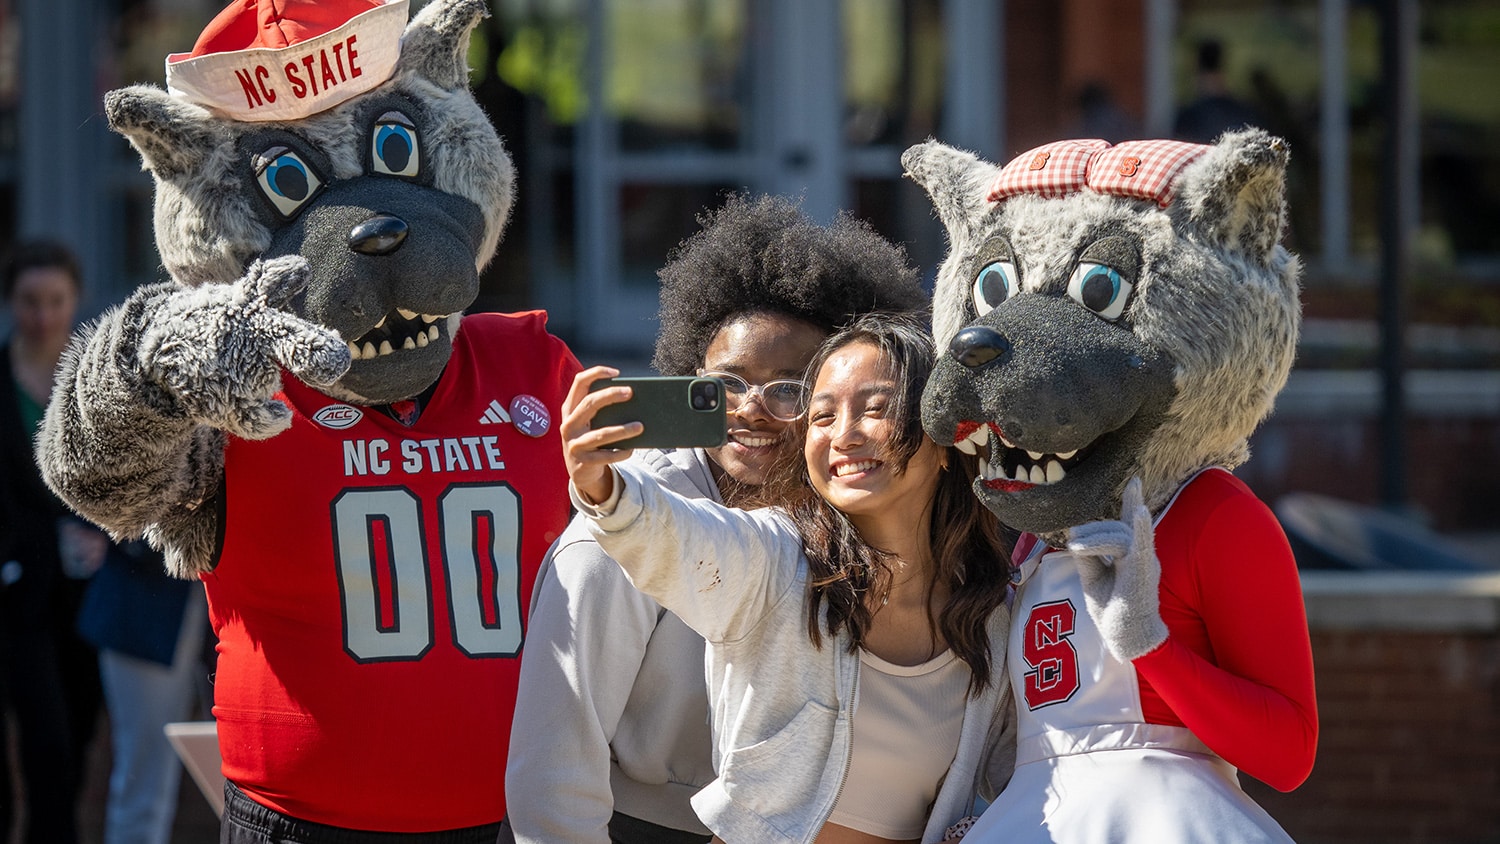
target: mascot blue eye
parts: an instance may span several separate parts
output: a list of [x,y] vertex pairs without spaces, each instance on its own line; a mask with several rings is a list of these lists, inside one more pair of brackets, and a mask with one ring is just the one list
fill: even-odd
[[1118,319],[1123,312],[1134,287],[1117,270],[1104,265],[1086,262],[1080,262],[1069,280],[1067,295],[1101,317],[1111,321]]
[[1015,266],[1009,261],[995,261],[986,265],[980,270],[973,283],[973,299],[977,315],[982,316],[1018,292],[1019,288]]
[[371,159],[374,172],[386,175],[414,177],[420,173],[420,151],[418,137],[415,126],[404,114],[392,111],[382,115],[375,125],[372,135]]
[[266,174],[268,182],[276,193],[295,201],[305,199],[308,194],[309,183],[307,170],[297,161],[293,160],[287,155],[283,160],[271,166]]
[[295,215],[322,187],[322,183],[312,168],[295,152],[285,147],[273,147],[255,157],[257,180],[262,192],[282,216],[289,218]]

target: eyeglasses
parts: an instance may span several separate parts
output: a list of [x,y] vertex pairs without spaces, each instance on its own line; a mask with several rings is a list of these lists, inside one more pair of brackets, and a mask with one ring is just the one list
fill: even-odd
[[697,376],[718,378],[723,382],[726,398],[726,408],[732,411],[747,402],[753,395],[770,416],[781,421],[794,421],[806,411],[808,388],[803,381],[792,379],[780,379],[753,386],[740,376],[728,372],[700,370]]

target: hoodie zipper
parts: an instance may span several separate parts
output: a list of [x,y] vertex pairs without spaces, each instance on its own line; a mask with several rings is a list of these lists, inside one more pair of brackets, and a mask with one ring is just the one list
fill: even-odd
[[[979,798],[980,787],[989,771],[999,735],[1003,733],[1008,712],[1008,704],[1012,691],[1009,683],[1008,666],[1008,656],[1010,623],[1012,619],[1008,617],[1005,634],[1002,640],[1005,644],[1007,651],[999,661],[999,675],[992,678],[992,683],[995,699],[988,728],[984,740],[984,750],[981,754],[975,772],[966,812],[972,817]],[[1012,608],[1008,606],[1004,608],[1009,616]]]
[[[1007,694],[997,692],[995,696],[996,700],[992,709],[990,721],[984,740],[985,744],[984,749],[979,758],[975,771],[966,810],[967,815],[973,816],[983,782],[989,770],[992,757],[995,751],[995,742],[998,738],[998,734],[1004,730]],[[1004,667],[1002,659],[1002,671]]]
[[856,652],[855,656],[854,675],[848,700],[849,714],[848,738],[845,759],[843,764],[839,783],[835,793],[835,798],[814,829],[814,840],[828,822],[841,796],[846,783],[852,760],[854,733],[854,721],[861,665]]

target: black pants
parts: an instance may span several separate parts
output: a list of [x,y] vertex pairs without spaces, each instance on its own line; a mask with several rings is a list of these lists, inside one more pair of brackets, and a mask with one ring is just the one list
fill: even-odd
[[[661,826],[614,811],[608,827],[611,844],[708,844],[713,837]],[[502,825],[502,834],[498,844],[514,844],[515,838],[506,820]]]
[[372,832],[344,829],[294,818],[271,809],[256,802],[231,783],[226,783],[224,812],[221,825],[220,844],[495,844],[499,840],[501,825],[497,823],[467,828],[427,833],[406,833]]
[[711,836],[665,827],[614,811],[609,824],[609,833],[612,844],[707,844],[711,840]]

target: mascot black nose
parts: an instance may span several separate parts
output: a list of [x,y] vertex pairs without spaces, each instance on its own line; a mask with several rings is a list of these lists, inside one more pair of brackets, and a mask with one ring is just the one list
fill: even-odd
[[969,368],[980,368],[1004,354],[1009,348],[1009,342],[996,330],[981,326],[970,326],[959,331],[949,343],[948,350],[960,363]]
[[400,248],[407,236],[409,229],[408,224],[398,217],[386,214],[379,214],[352,227],[348,237],[348,245],[351,250],[362,254],[379,256],[391,254]]

